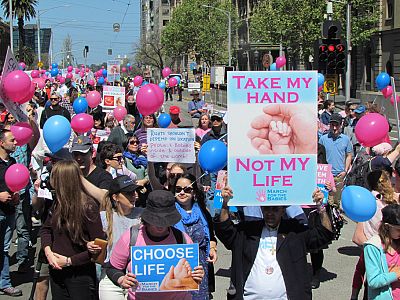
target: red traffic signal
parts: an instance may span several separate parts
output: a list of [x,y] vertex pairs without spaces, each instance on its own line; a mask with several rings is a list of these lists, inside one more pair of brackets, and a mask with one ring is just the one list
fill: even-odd
[[328,48],[329,53],[330,52],[334,52],[335,50],[335,46],[333,45],[329,45]]
[[342,44],[338,44],[337,46],[336,44],[336,50],[339,52],[344,52],[345,48],[346,47]]

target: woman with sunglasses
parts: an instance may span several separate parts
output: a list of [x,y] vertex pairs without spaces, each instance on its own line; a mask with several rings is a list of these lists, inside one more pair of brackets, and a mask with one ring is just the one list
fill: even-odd
[[378,235],[375,235],[364,244],[364,252],[366,271],[366,277],[368,284],[368,299],[373,300],[400,299],[400,204],[392,204],[382,208],[382,220],[379,229]]
[[126,166],[129,170],[135,173],[137,177],[137,185],[144,186],[148,184],[149,180],[147,172],[147,168],[148,162],[146,157],[141,151],[139,145],[139,141],[137,137],[133,135],[128,139],[128,143],[123,154],[125,160]]
[[172,186],[175,184],[176,180],[186,173],[186,167],[181,164],[177,163],[169,163],[167,164],[165,173],[166,175],[166,180],[163,185],[157,176],[155,170],[155,168],[154,163],[150,162],[148,164],[148,171],[150,183],[152,190],[171,190]]
[[124,158],[122,153],[122,149],[118,146],[114,144],[107,142],[102,148],[99,155],[100,157],[100,161],[102,165],[103,169],[109,172],[114,178],[120,175],[125,175],[129,176],[132,180],[136,181],[136,174],[129,170],[125,165]]
[[190,174],[184,174],[177,179],[172,188],[176,200],[175,205],[182,218],[175,226],[178,229],[187,233],[194,243],[199,243],[199,260],[205,272],[205,275],[200,287],[199,291],[192,292],[192,299],[209,299],[209,294],[214,291],[213,287],[215,282],[213,264],[217,259],[217,244],[214,232],[212,219],[210,214],[206,208],[204,194],[197,186],[196,178]]

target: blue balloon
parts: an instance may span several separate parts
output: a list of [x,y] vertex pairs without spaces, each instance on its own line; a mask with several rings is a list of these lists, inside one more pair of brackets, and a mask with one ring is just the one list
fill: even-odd
[[52,77],[54,77],[58,75],[59,73],[59,72],[58,68],[53,68],[50,73]]
[[166,113],[163,113],[159,115],[158,120],[158,125],[162,128],[166,128],[170,125],[171,121],[171,119],[170,115]]
[[272,63],[270,66],[270,71],[279,71],[279,69],[276,65],[276,63]]
[[102,77],[101,77],[97,80],[97,84],[99,85],[103,85],[105,82],[104,78]]
[[177,85],[180,84],[181,80],[179,76],[174,76],[177,81]]
[[159,83],[159,87],[162,89],[165,89],[166,87],[166,85],[164,81],[162,81]]
[[376,79],[376,85],[379,91],[387,87],[390,83],[390,77],[388,73],[384,72],[383,72],[379,74]]
[[71,132],[71,128],[70,123],[64,116],[56,115],[49,118],[45,123],[43,129],[43,134],[46,144],[52,153],[54,153],[61,149],[68,141],[70,137]]
[[227,148],[226,144],[221,141],[217,140],[209,140],[201,146],[198,156],[198,160],[200,165],[202,169],[211,173],[217,172],[225,167],[227,163]]
[[125,65],[129,68],[131,65],[132,64],[128,63]]
[[356,222],[364,222],[370,220],[374,215],[376,211],[377,207],[376,200],[372,193],[368,190],[362,187],[358,186],[348,186],[343,189],[342,195],[342,204],[345,214],[351,219]]
[[319,73],[318,74],[318,87],[319,87],[323,86],[325,79],[323,74]]
[[75,99],[73,103],[73,108],[75,113],[77,114],[81,113],[85,113],[87,111],[88,105],[86,98],[82,97],[78,97],[80,98]]
[[46,71],[45,74],[47,76],[51,73],[48,71]]
[[58,64],[56,63],[52,63],[52,68],[55,69],[53,68],[58,68]]
[[105,69],[103,69],[102,73],[103,77],[107,77],[107,70]]
[[141,86],[145,86],[146,85],[150,83],[146,81],[145,81],[143,81]]

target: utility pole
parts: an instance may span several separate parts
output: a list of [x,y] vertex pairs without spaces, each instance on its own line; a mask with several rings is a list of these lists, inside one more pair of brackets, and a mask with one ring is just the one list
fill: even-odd
[[38,53],[38,62],[41,62],[41,51],[40,34],[40,12],[38,9],[37,18],[37,31]]
[[346,27],[346,32],[347,52],[347,67],[346,71],[345,88],[345,100],[347,103],[350,99],[350,92],[351,72],[351,53],[352,49],[351,42],[351,5],[350,0],[348,0],[347,5]]
[[9,23],[10,33],[10,46],[12,53],[13,51],[13,11],[12,0],[9,0],[9,19],[10,25]]

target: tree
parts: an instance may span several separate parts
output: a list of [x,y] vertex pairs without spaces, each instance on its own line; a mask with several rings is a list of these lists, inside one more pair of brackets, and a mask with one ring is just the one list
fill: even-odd
[[[260,41],[273,44],[279,44],[282,37],[282,42],[287,48],[292,49],[292,55],[296,57],[301,54],[305,60],[312,54],[315,41],[322,36],[321,25],[324,21],[323,17],[326,10],[326,1],[318,0],[269,0],[261,3],[255,10],[250,23],[250,31],[251,41]],[[352,0],[352,44],[355,46],[366,42],[377,29],[377,23],[379,19],[379,9],[377,5],[377,1],[371,0]],[[345,38],[346,26],[346,4],[338,3],[334,3],[334,19],[342,21],[342,37]]]
[[[37,5],[37,0],[12,0],[13,14],[17,18],[18,22],[19,43],[19,47],[18,54],[20,61],[25,61],[29,56],[24,53],[25,41],[24,22],[25,20],[30,21],[30,19],[36,17],[36,13],[35,8]],[[8,19],[10,15],[9,6],[9,0],[1,0],[1,4],[3,8],[4,14]]]
[[65,39],[64,38],[62,50],[61,52],[63,56],[62,60],[62,64],[63,68],[69,65],[73,65],[74,60],[74,56],[72,52],[72,39],[69,33]]
[[[193,0],[189,1],[185,1],[174,10],[171,20],[162,33],[162,42],[165,46],[166,53],[171,57],[176,57],[194,51],[198,57],[202,59],[209,65],[222,62],[226,63],[228,60],[228,53],[227,49],[228,37],[227,33],[228,27],[228,18],[225,13],[216,9],[217,8],[231,12],[232,24],[232,32],[235,32],[237,25],[237,16],[229,1],[217,2],[212,2],[209,0]],[[207,5],[215,7],[211,8],[203,7],[203,5]]]

